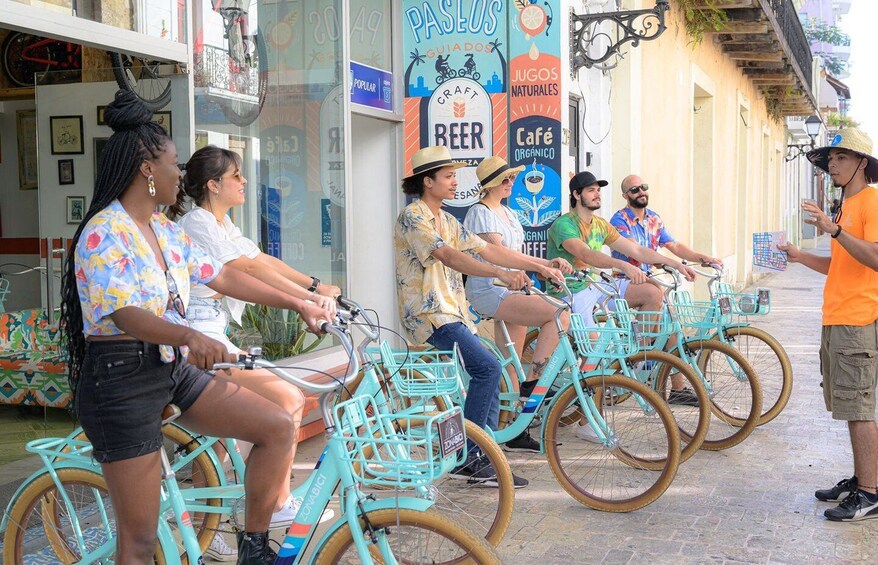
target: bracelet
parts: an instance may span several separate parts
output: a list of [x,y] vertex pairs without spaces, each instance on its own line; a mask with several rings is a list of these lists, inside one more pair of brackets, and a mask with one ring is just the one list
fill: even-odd
[[842,230],[842,226],[838,224],[837,228],[838,228],[834,234],[831,234],[831,236],[834,240],[835,239],[841,234]]
[[312,285],[308,288],[309,291],[314,292],[316,291],[320,284],[320,279],[316,278],[318,277],[311,277],[312,281]]

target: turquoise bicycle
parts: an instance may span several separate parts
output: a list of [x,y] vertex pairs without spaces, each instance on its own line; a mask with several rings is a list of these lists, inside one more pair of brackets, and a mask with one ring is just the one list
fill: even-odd
[[[312,563],[500,563],[498,558],[486,541],[433,510],[431,483],[465,458],[466,441],[461,410],[454,408],[418,420],[416,433],[401,433],[394,416],[380,413],[373,399],[360,395],[333,407],[333,399],[360,367],[345,328],[324,324],[323,329],[339,339],[350,357],[347,374],[326,385],[307,382],[262,359],[250,357],[240,367],[265,367],[294,385],[321,394],[320,411],[327,426],[328,444],[304,487],[305,499],[281,546],[276,564],[302,563],[314,536],[316,526],[336,490],[342,514],[316,542],[308,558]],[[28,443],[28,449],[41,457],[45,468],[31,476],[4,519],[4,562],[17,564],[38,560],[67,563],[111,563],[114,549],[115,515],[97,464],[90,458],[90,443],[67,438],[51,438]],[[181,488],[166,452],[162,451],[162,515],[158,528],[158,563],[202,562],[201,548],[191,524],[191,513],[216,511],[193,501],[225,497],[222,486],[209,493]],[[362,488],[376,485],[397,490],[396,496],[377,500],[364,494]]]

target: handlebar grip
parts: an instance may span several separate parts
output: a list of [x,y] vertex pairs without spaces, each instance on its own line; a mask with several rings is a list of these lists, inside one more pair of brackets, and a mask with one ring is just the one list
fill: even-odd
[[357,304],[340,295],[336,299],[338,303],[348,310],[353,310],[357,308]]
[[318,326],[321,331],[325,333],[329,332],[328,331],[328,327],[329,328],[333,327],[331,323],[325,320],[318,320]]

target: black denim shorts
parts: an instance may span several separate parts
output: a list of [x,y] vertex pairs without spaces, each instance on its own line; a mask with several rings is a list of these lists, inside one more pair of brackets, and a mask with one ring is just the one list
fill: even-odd
[[98,462],[105,463],[133,458],[157,451],[162,446],[161,417],[163,408],[170,403],[176,404],[183,412],[192,406],[212,378],[212,375],[185,362],[178,353],[173,363],[162,363],[158,345],[128,340],[87,342],[81,375],[76,384],[73,406],[74,413],[93,446],[93,455]]

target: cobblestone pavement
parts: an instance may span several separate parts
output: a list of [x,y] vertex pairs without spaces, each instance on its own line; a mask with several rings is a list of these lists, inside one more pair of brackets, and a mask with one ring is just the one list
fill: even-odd
[[[818,502],[813,496],[815,488],[825,488],[852,474],[852,462],[846,425],[830,418],[823,405],[818,358],[819,336],[824,276],[796,264],[786,271],[760,281],[759,285],[772,288],[772,313],[754,323],[778,338],[790,355],[794,371],[794,390],[786,409],[771,423],[757,429],[744,443],[723,452],[700,452],[681,466],[672,485],[657,502],[630,514],[609,514],[591,510],[573,501],[555,482],[548,465],[539,457],[509,455],[513,470],[531,481],[530,487],[517,491],[514,519],[500,550],[506,564],[574,564],[600,563],[661,564],[706,563],[866,564],[878,562],[878,520],[849,524],[828,522],[821,514],[832,505]],[[825,241],[819,253],[829,254]]]
[[[530,487],[517,491],[514,518],[500,549],[504,564],[608,564],[770,563],[799,564],[872,564],[878,562],[878,521],[843,524],[826,521],[821,514],[831,504],[815,501],[812,491],[829,486],[852,473],[852,462],[846,425],[831,419],[823,407],[817,356],[824,277],[796,264],[786,271],[759,282],[772,290],[772,313],[756,323],[779,339],[790,355],[794,370],[794,389],[788,407],[774,421],[756,430],[743,444],[721,452],[700,452],[680,467],[673,484],[659,500],[641,510],[626,514],[601,513],[577,504],[557,485],[544,458],[509,454],[513,471],[531,480]],[[320,436],[302,443],[295,464],[299,481],[308,474],[323,446]],[[0,467],[0,484],[25,477],[37,463],[25,460]],[[828,244],[824,241],[821,252],[828,255]]]

